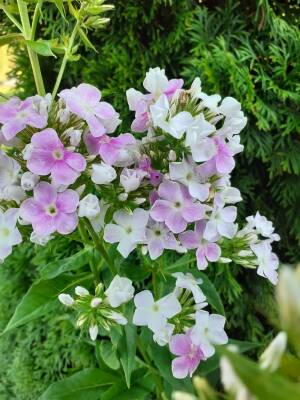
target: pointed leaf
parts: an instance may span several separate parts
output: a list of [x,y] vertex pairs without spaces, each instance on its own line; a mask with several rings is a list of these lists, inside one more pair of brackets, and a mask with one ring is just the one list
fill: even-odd
[[136,347],[136,326],[129,322],[124,328],[125,333],[119,343],[118,352],[119,350],[120,359],[124,372],[127,386],[130,388],[130,381],[132,372],[134,368],[135,363]]
[[39,399],[40,400],[99,400],[104,392],[112,385],[119,382],[119,378],[114,375],[96,368],[88,368],[76,373],[69,377],[60,381],[53,383],[42,395]]
[[85,248],[76,253],[71,256],[64,259],[55,261],[45,265],[41,268],[40,272],[43,279],[51,279],[65,272],[77,270],[83,266],[87,264],[90,258],[93,254],[92,247],[85,247]]
[[40,317],[45,314],[48,310],[53,308],[57,303],[59,294],[68,290],[79,283],[88,279],[91,279],[92,275],[86,273],[75,278],[74,276],[62,275],[54,279],[48,280],[39,280],[33,284],[18,305],[12,317],[5,328],[4,333]]
[[27,40],[25,41],[28,46],[38,54],[42,55],[43,56],[52,56],[56,58],[55,54],[53,53],[51,49],[50,42],[45,40],[41,40],[35,41],[31,40]]

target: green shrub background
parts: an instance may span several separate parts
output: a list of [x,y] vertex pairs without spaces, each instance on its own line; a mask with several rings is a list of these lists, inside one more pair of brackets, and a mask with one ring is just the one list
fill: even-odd
[[[189,85],[195,76],[201,76],[204,91],[235,97],[240,101],[249,121],[241,136],[246,151],[238,156],[232,182],[241,190],[244,200],[240,207],[241,219],[257,210],[273,221],[282,239],[276,250],[283,262],[293,263],[300,260],[300,79],[300,44],[299,21],[300,9],[296,1],[272,2],[265,0],[240,1],[138,0],[116,0],[110,24],[91,39],[98,52],[84,50],[79,61],[68,64],[62,87],[69,87],[84,81],[99,86],[106,100],[111,101],[123,117],[122,131],[129,129],[131,116],[128,111],[124,91],[130,87],[141,89],[144,74],[150,67],[163,66],[170,78],[183,76]],[[93,349],[81,339],[58,303],[57,308],[40,320],[0,338],[0,399],[32,400],[37,398],[50,383],[95,363]],[[211,268],[208,273],[219,291],[228,313],[228,328],[230,337],[267,342],[272,334],[269,322],[274,319],[272,289],[267,282],[257,277],[255,273],[224,265],[221,271]],[[24,244],[18,247],[0,269],[0,330],[4,327],[22,296],[39,273],[39,266],[75,251],[75,244],[66,239],[57,239],[44,248]],[[12,74],[17,79],[17,92],[23,96],[34,94],[26,53],[21,49],[15,49],[16,66]],[[51,28],[40,28],[48,38],[62,33],[64,23],[50,3],[44,15],[45,26],[51,24]],[[47,89],[51,91],[60,60],[45,58],[42,63]],[[1,32],[10,29],[4,20],[0,26]]]

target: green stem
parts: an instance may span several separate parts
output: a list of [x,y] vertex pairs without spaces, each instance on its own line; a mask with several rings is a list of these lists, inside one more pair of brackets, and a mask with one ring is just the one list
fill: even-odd
[[143,346],[142,342],[139,336],[137,336],[137,347],[143,358],[147,367],[148,367],[152,374],[156,383],[157,387],[157,394],[159,397],[163,399],[167,399],[165,396],[164,391],[163,384],[162,384],[160,376],[157,370],[153,367],[152,362]]
[[70,54],[77,34],[80,26],[79,22],[77,21],[72,32],[71,36],[69,40],[68,46],[65,51],[65,52],[60,68],[54,87],[52,94],[52,98],[54,99],[55,98],[59,88],[66,66],[68,59]]
[[[38,57],[36,53],[27,45],[27,49],[32,69],[36,86],[37,92],[39,95],[43,96],[46,94]],[[23,0],[17,0],[21,22],[22,24],[22,29],[25,40],[31,40],[32,33],[29,18],[28,12],[27,5]]]
[[35,35],[37,26],[39,19],[41,11],[41,7],[42,7],[43,0],[38,0],[37,4],[36,5],[33,17],[31,29],[31,40],[33,40],[35,39]]
[[93,228],[89,220],[85,218],[85,224],[90,235],[96,248],[105,260],[112,274],[115,275],[117,274],[117,271],[113,261],[110,257],[100,240],[97,234]]
[[158,293],[156,279],[156,271],[152,271],[152,283],[153,289],[155,300],[158,300]]

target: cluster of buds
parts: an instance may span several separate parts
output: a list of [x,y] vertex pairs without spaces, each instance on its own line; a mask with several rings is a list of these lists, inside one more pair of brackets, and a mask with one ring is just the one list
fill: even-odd
[[121,305],[130,301],[134,294],[134,289],[130,280],[126,278],[116,275],[113,279],[106,291],[104,291],[104,287],[102,283],[100,283],[96,286],[94,295],[90,294],[88,290],[80,285],[75,288],[75,296],[73,297],[69,294],[61,293],[59,296],[59,301],[66,306],[74,309],[77,314],[77,326],[84,330],[88,330],[91,340],[95,341],[97,337],[100,327],[107,331],[109,331],[112,326],[127,324],[127,320],[120,309]]
[[[183,79],[168,79],[161,68],[150,68],[143,83],[146,94],[130,88],[126,93],[130,111],[135,113],[130,132],[116,132],[122,120],[112,105],[102,100],[100,91],[92,85],[84,84],[59,92],[57,101],[49,95],[29,97],[23,101],[15,97],[0,105],[1,142],[0,168],[0,260],[6,259],[13,247],[27,237],[33,242],[43,245],[58,234],[67,235],[75,231],[81,219],[92,239],[115,245],[125,259],[138,247],[154,261],[167,252],[195,252],[198,270],[205,270],[211,262],[233,262],[247,268],[257,268],[257,273],[275,284],[277,280],[278,257],[272,252],[272,242],[279,239],[271,223],[259,214],[247,218],[246,224],[240,228],[236,222],[237,212],[236,203],[242,200],[239,190],[231,186],[231,172],[235,165],[234,156],[243,150],[239,134],[246,122],[240,103],[231,97],[221,98],[218,94],[208,95],[202,91],[200,78],[196,78],[189,89],[183,89]],[[171,316],[165,315],[168,322],[167,331],[180,335],[187,335],[184,340],[191,340],[194,322],[190,323],[190,300],[185,293],[161,299],[176,302],[178,312]],[[86,313],[79,319],[89,326],[98,326],[94,318],[100,318],[100,324],[108,326],[114,318],[107,317],[106,301],[102,300],[97,307],[91,307],[89,297],[79,296],[73,306],[77,308],[83,307]],[[137,307],[145,302],[154,310],[161,308],[161,303],[155,302],[150,292],[146,291],[134,300]],[[163,329],[156,330],[146,323],[154,333],[154,340],[163,343]],[[191,321],[204,316],[206,312],[199,309]],[[139,326],[142,322],[135,313],[135,321]],[[203,357],[209,357],[201,344]],[[211,317],[219,325],[221,319]],[[169,339],[170,349],[175,349]]]

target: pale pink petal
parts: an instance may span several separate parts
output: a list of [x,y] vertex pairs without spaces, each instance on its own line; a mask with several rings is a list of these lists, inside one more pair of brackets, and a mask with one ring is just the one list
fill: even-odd
[[44,211],[41,205],[37,202],[31,198],[26,200],[21,204],[20,209],[20,216],[26,221],[30,222],[35,221],[39,221],[40,217],[43,215]]
[[78,222],[78,218],[76,213],[66,214],[61,212],[55,217],[55,221],[56,229],[60,234],[68,234],[74,231],[76,228]]
[[45,214],[40,215],[39,219],[37,220],[32,221],[32,225],[34,232],[38,235],[43,236],[47,236],[55,232],[56,228],[53,217],[49,216],[44,213]]
[[172,362],[172,373],[174,377],[178,379],[182,379],[188,376],[190,364],[189,359],[187,356],[176,357]]
[[218,260],[221,255],[221,250],[219,246],[215,243],[207,243],[204,249],[206,257],[209,260],[207,261],[215,262]]
[[191,196],[203,202],[204,201],[208,198],[209,194],[209,184],[201,184],[197,182],[191,182],[189,185],[189,192]]
[[99,89],[98,89],[94,86],[90,84],[84,83],[78,85],[76,95],[80,96],[81,101],[85,100],[87,104],[96,104],[100,101],[101,97],[101,93]]
[[38,183],[34,190],[34,200],[39,203],[43,205],[47,205],[54,204],[56,200],[57,196],[57,192],[53,186],[46,182],[41,182],[39,183]]
[[73,190],[69,189],[68,189],[63,192],[59,193],[58,192],[57,198],[56,205],[59,210],[65,213],[72,213],[76,211],[79,201],[79,196],[77,192]]
[[183,207],[182,214],[183,218],[188,222],[193,222],[199,220],[203,218],[205,214],[205,210],[203,205],[199,203],[190,203]]
[[104,119],[109,119],[114,117],[116,112],[115,111],[114,109],[109,103],[105,102],[101,102],[95,106],[94,110],[96,115],[100,118],[106,120]]
[[106,132],[106,130],[102,122],[97,117],[93,115],[89,115],[86,119],[86,121],[89,127],[92,136],[97,137],[103,136]]
[[190,337],[186,334],[178,334],[173,336],[172,337],[169,346],[171,351],[174,355],[181,356],[188,354],[190,352],[192,343]]
[[168,214],[165,220],[165,222],[168,228],[174,233],[180,233],[184,231],[186,229],[187,225],[186,221],[182,216],[180,211],[177,212],[175,211]]
[[196,232],[189,230],[180,234],[179,233],[179,238],[182,245],[188,249],[193,249],[198,247],[199,243],[199,236]]
[[65,154],[64,160],[70,167],[79,172],[81,172],[85,170],[86,166],[86,162],[85,157],[78,153],[68,152],[68,150]]
[[156,200],[150,211],[150,214],[152,218],[156,221],[161,222],[165,221],[171,211],[170,204],[168,201],[162,200]]
[[164,91],[164,95],[165,94],[168,96],[172,96],[176,91],[177,90],[182,88],[184,82],[183,79],[172,79],[168,81],[168,83],[167,87]]
[[164,248],[161,240],[159,239],[152,239],[148,244],[148,249],[151,260],[154,260],[161,256],[163,252]]
[[176,182],[168,181],[164,181],[159,187],[158,192],[159,196],[164,199],[170,201],[174,203],[177,201],[181,202],[182,200],[182,193],[180,189],[180,185]]
[[55,160],[50,152],[46,150],[34,149],[31,150],[29,161],[28,159],[27,163],[27,167],[31,172],[35,174],[44,176],[50,174],[51,170],[55,164]]
[[34,134],[31,139],[31,144],[36,148],[42,149],[50,152],[59,148],[62,148],[62,144],[58,137],[58,136],[55,130],[51,128],[49,128]]
[[2,132],[5,139],[9,141],[10,140],[15,137],[15,135],[24,129],[25,129],[26,126],[23,121],[13,120],[11,120],[3,125],[2,128]]
[[51,171],[51,177],[53,180],[55,184],[68,185],[69,185],[75,182],[79,175],[79,173],[70,167],[65,163],[66,162],[62,160],[60,161],[56,161]]
[[206,261],[204,246],[200,245],[202,246],[199,246],[196,252],[197,264],[197,266],[199,270],[203,270],[207,268],[208,264],[207,259]]

